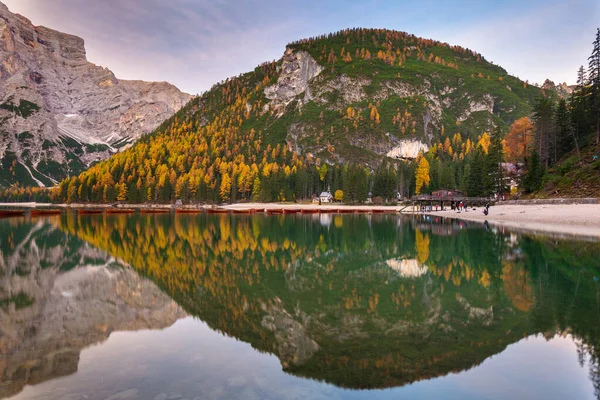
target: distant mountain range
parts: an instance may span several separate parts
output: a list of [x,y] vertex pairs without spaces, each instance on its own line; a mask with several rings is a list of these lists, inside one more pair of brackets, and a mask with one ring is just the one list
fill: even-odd
[[5,5],[0,4],[0,186],[8,186],[18,182],[22,186],[52,186],[65,177],[78,174],[95,162],[104,159],[154,129],[192,98],[169,83],[118,80],[111,71],[87,61],[83,39],[40,26],[34,26],[26,17],[11,13]]

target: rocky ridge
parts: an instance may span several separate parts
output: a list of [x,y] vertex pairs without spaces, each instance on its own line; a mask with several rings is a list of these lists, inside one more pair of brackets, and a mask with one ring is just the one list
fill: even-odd
[[0,132],[0,185],[7,186],[13,184],[49,186],[67,176],[77,174],[94,162],[104,159],[153,130],[190,100],[191,96],[180,91],[170,83],[120,80],[108,69],[90,63],[87,59],[83,39],[41,26],[35,26],[25,17],[12,13],[0,2]]

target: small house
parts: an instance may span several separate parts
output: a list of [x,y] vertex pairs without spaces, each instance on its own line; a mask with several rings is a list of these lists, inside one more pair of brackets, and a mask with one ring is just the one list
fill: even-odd
[[331,193],[327,191],[323,191],[319,196],[319,199],[321,203],[329,203],[333,202],[333,198],[334,199]]

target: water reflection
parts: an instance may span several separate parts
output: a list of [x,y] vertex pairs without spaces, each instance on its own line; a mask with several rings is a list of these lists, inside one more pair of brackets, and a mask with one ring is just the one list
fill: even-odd
[[[20,390],[24,384],[75,372],[80,349],[107,337],[112,330],[168,327],[186,312],[203,320],[210,328],[247,343],[259,351],[275,354],[285,372],[351,389],[392,388],[472,368],[525,337],[541,333],[545,338],[566,337],[577,349],[580,364],[589,370],[589,377],[598,397],[600,386],[598,363],[600,330],[599,243],[569,242],[487,230],[479,225],[421,219],[401,219],[396,216],[248,216],[206,215],[192,216],[67,216],[41,223],[3,221],[1,316],[3,368],[1,385],[5,396]],[[43,379],[33,379],[32,364],[21,360],[49,359],[47,348],[76,348],[72,361],[51,364]]]
[[35,384],[51,379],[72,374],[77,371],[81,350],[93,344],[106,340],[113,331],[163,328],[171,325],[185,314],[181,308],[151,282],[143,279],[134,271],[124,267],[112,257],[77,238],[63,233],[56,225],[41,221],[30,223],[23,220],[2,221],[0,249],[0,391],[0,399],[18,393],[27,384]]

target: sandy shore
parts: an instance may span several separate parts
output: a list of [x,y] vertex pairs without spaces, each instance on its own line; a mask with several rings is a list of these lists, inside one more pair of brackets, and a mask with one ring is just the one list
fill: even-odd
[[443,217],[458,218],[465,220],[482,222],[487,221],[492,224],[513,228],[541,232],[562,233],[570,235],[580,235],[600,238],[600,204],[579,204],[557,205],[501,205],[491,207],[489,215],[485,216],[482,208],[466,212],[446,211],[429,212],[425,214]]
[[[600,204],[521,204],[517,205],[501,205],[491,206],[489,216],[484,215],[481,208],[459,213],[455,211],[439,211],[427,212],[426,214],[440,217],[455,218],[471,221],[483,222],[515,229],[534,232],[582,236],[600,239]],[[412,214],[412,207],[403,205],[391,206],[359,205],[344,205],[337,203],[328,204],[300,203],[236,203],[219,207],[229,209],[255,209],[259,210],[270,209],[350,209],[385,210]],[[19,207],[33,207],[48,206],[48,204],[32,203],[0,203],[0,206]],[[129,208],[172,208],[173,205],[141,204],[139,205],[123,205]],[[71,207],[82,207],[101,208],[107,207],[111,205],[78,205],[72,204]],[[185,208],[201,208],[202,204],[197,206],[185,206]],[[68,205],[54,205],[64,207]]]
[[360,209],[371,210],[375,209],[379,210],[391,210],[398,211],[404,208],[407,210],[411,208],[403,205],[393,206],[360,205],[345,205],[337,203],[324,203],[320,205],[313,203],[234,203],[236,204],[227,205],[220,208],[233,209],[272,209],[306,209],[330,209],[334,210],[341,209]]

